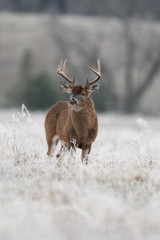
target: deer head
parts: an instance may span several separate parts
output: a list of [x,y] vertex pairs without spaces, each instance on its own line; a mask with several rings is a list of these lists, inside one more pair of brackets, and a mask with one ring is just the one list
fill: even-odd
[[60,63],[58,66],[57,73],[67,80],[69,83],[70,84],[65,83],[61,83],[61,87],[63,90],[65,92],[70,94],[70,99],[69,103],[73,106],[77,106],[82,107],[85,101],[86,97],[95,92],[99,89],[99,85],[97,82],[100,78],[101,77],[100,68],[101,68],[100,59],[97,60],[98,69],[96,70],[89,66],[88,67],[93,73],[97,75],[97,76],[93,81],[89,82],[88,79],[85,85],[76,85],[75,82],[75,75],[73,79],[73,80],[68,77],[65,72],[66,63],[67,59],[65,59],[64,64],[62,59],[61,59]]

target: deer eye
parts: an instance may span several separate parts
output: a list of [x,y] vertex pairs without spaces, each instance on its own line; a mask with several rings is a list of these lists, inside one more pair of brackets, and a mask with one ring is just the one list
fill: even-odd
[[85,93],[82,92],[81,95],[84,96],[85,96]]

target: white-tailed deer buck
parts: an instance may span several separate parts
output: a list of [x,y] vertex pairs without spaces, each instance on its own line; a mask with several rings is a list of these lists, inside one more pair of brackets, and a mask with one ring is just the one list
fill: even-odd
[[52,106],[48,112],[46,116],[45,122],[45,126],[46,138],[48,146],[48,150],[47,155],[52,156],[59,141],[62,143],[61,149],[56,156],[59,159],[66,148],[70,151],[71,149],[75,150],[75,146],[83,150],[81,155],[82,163],[85,159],[87,165],[88,161],[88,155],[91,150],[91,146],[97,136],[98,126],[97,116],[95,111],[93,102],[89,96],[98,90],[99,86],[96,82],[101,78],[100,68],[101,67],[99,58],[97,61],[98,67],[98,71],[88,66],[91,71],[97,76],[95,80],[89,82],[88,79],[85,85],[75,85],[75,76],[73,80],[72,80],[66,75],[65,70],[66,61],[65,59],[64,64],[62,58],[58,66],[57,73],[67,80],[70,84],[62,83],[61,82],[61,86],[64,92],[70,93],[70,102],[61,101]]

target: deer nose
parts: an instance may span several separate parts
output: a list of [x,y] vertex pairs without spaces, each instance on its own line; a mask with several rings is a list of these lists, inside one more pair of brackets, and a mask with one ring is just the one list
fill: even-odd
[[72,105],[76,105],[77,103],[76,99],[74,98],[73,98],[68,102]]

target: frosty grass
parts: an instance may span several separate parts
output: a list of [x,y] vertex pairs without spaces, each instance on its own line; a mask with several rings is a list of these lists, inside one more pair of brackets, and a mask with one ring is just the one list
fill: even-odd
[[0,225],[0,240],[73,240],[132,240],[151,239],[156,240],[160,239],[160,118],[140,118],[136,116],[129,117],[112,114],[99,115],[99,131],[98,136],[92,147],[88,166],[83,165],[80,160],[81,151],[79,149],[74,157],[66,153],[62,162],[58,162],[55,158],[47,158],[46,155],[47,148],[44,130],[44,123],[45,113],[29,113],[23,104],[21,112],[4,110],[0,112]]

